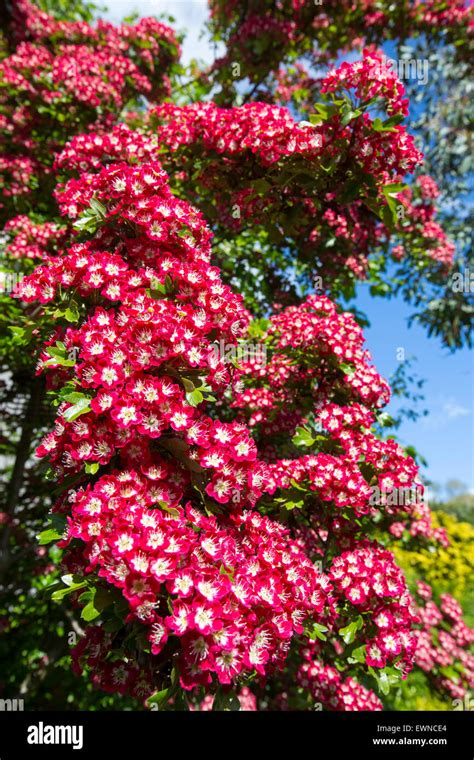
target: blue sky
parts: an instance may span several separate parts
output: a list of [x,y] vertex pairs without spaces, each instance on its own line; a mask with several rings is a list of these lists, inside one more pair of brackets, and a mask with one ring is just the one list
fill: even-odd
[[452,353],[443,347],[437,338],[428,338],[424,329],[413,323],[408,329],[407,321],[413,309],[400,298],[384,299],[371,297],[367,286],[362,284],[359,288],[357,306],[368,315],[371,325],[364,332],[377,369],[384,377],[389,378],[397,368],[397,348],[404,348],[406,357],[417,357],[412,370],[420,377],[426,380],[423,390],[426,399],[419,406],[428,409],[428,415],[414,422],[405,421],[396,433],[403,444],[413,444],[429,463],[424,475],[435,482],[443,484],[450,479],[462,480],[474,493],[474,434],[473,411],[474,365],[472,352],[464,348]]
[[[376,367],[384,377],[389,378],[398,366],[397,349],[404,348],[406,357],[417,357],[412,370],[420,377],[426,380],[424,388],[425,401],[421,405],[430,413],[416,422],[405,421],[397,433],[402,443],[413,445],[429,461],[424,476],[437,483],[443,484],[450,479],[459,479],[474,493],[474,422],[473,415],[474,365],[472,352],[465,349],[452,353],[442,347],[438,339],[428,338],[424,330],[415,324],[408,328],[407,321],[412,309],[401,298],[383,299],[370,296],[367,285],[360,284],[356,304],[368,317],[372,325],[365,330],[367,345],[373,356]],[[183,62],[187,63],[192,58],[203,59],[208,62],[214,58],[214,49],[201,34],[207,15],[207,1],[203,0],[113,0],[110,4],[110,9],[104,16],[116,23],[137,9],[141,16],[169,13],[176,19],[175,28],[188,31],[183,46]]]
[[173,16],[176,22],[172,27],[179,31],[186,30],[186,38],[183,44],[183,52],[182,59],[184,63],[188,63],[191,58],[201,58],[209,62],[214,59],[213,53],[214,49],[204,35],[201,39],[201,33],[208,14],[207,0],[108,0],[103,0],[104,7],[108,5],[109,9],[106,13],[98,15],[116,23],[120,21],[134,11],[138,11],[140,16],[157,15],[164,13]]

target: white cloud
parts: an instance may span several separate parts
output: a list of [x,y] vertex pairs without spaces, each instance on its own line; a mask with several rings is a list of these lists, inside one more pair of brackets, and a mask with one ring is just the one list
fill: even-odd
[[448,425],[452,421],[471,415],[472,411],[458,402],[452,397],[439,396],[433,403],[427,405],[430,411],[427,416],[422,418],[420,421],[423,426],[430,430],[438,430]]
[[135,11],[139,12],[140,17],[158,15],[162,13],[170,14],[176,21],[171,24],[175,30],[186,32],[186,37],[183,43],[182,62],[186,65],[193,57],[210,63],[222,53],[222,46],[218,46],[216,53],[214,49],[214,44],[207,39],[208,34],[201,35],[204,29],[204,25],[209,15],[207,0],[110,0],[110,5],[107,11],[99,16],[116,23],[117,23]]
[[455,419],[459,417],[467,416],[471,414],[471,410],[470,409],[459,404],[454,401],[450,400],[443,405],[443,410],[449,419]]

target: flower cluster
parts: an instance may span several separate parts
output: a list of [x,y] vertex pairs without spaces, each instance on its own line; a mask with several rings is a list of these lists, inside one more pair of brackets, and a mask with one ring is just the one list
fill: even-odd
[[110,655],[114,639],[114,635],[97,626],[87,626],[78,644],[71,650],[72,666],[73,672],[80,675],[87,666],[91,671],[90,681],[97,688],[109,693],[128,694],[143,702],[153,691],[153,683],[149,670],[139,667],[131,656],[116,656],[110,660]]
[[[407,671],[412,667],[417,641],[413,626],[418,620],[414,606],[414,602],[407,589],[406,582],[401,570],[395,564],[393,554],[375,543],[365,543],[336,557],[333,561],[328,575],[336,591],[342,594],[349,604],[355,606],[362,615],[368,613],[362,636],[366,642],[366,664],[379,668],[395,661]],[[374,629],[373,635],[368,631]]]
[[[350,313],[339,313],[334,303],[325,296],[309,296],[299,307],[289,307],[271,317],[266,337],[272,355],[263,367],[252,361],[241,361],[235,376],[235,397],[233,408],[250,409],[249,424],[253,426],[260,424],[265,429],[269,428],[268,410],[288,412],[291,404],[295,411],[302,409],[301,396],[312,390],[311,409],[316,411],[321,424],[334,434],[343,428],[343,422],[371,426],[373,419],[367,409],[383,406],[389,399],[389,387],[372,366],[370,353],[364,349],[363,333]],[[352,411],[347,408],[345,419],[337,422],[335,407],[325,408],[335,396],[346,398],[347,402],[357,402],[360,416],[352,421],[348,416]],[[288,356],[289,352],[298,353],[298,364]],[[294,428],[302,418],[295,417]],[[366,412],[360,406],[361,402],[366,405]],[[356,406],[351,410],[356,414]],[[277,432],[275,427],[270,432]]]
[[94,125],[102,129],[110,127],[129,99],[141,95],[156,100],[169,92],[167,74],[179,56],[179,47],[172,30],[154,19],[144,19],[137,24],[118,27],[100,21],[95,28],[83,22],[58,21],[26,0],[17,0],[12,4],[16,28],[17,48],[0,62],[0,133],[5,144],[0,158],[1,192],[4,197],[29,194],[40,186],[42,192],[49,186],[52,160],[69,137]]
[[453,0],[449,5],[439,0],[409,3],[405,8],[387,1],[365,0],[361,2],[342,0],[336,4],[310,3],[299,0],[282,0],[278,3],[262,0],[251,0],[247,7],[246,20],[243,24],[240,4],[235,0],[210,0],[211,27],[215,36],[226,44],[226,52],[214,65],[223,84],[227,84],[226,71],[232,61],[243,59],[245,65],[240,77],[248,76],[251,80],[261,82],[277,70],[280,62],[291,61],[298,55],[316,59],[320,52],[336,60],[338,53],[349,51],[366,43],[379,44],[393,38],[401,41],[424,34],[429,39],[438,39],[441,31],[448,41],[455,39],[467,39],[472,25],[472,5],[464,0]]
[[[182,145],[201,143],[205,151],[215,150],[230,157],[249,152],[255,155],[263,167],[269,166],[286,156],[299,155],[309,160],[328,158],[328,153],[322,150],[347,136],[352,138],[351,156],[361,156],[363,169],[376,174],[381,171],[403,174],[411,171],[421,161],[422,155],[414,146],[413,138],[406,133],[405,127],[399,126],[385,133],[368,129],[373,121],[367,112],[363,120],[357,123],[356,134],[352,137],[352,128],[344,129],[337,116],[324,124],[324,128],[304,122],[295,122],[287,109],[258,102],[228,109],[219,108],[212,103],[201,103],[180,107],[165,102],[151,111],[156,120],[164,122],[158,131],[159,139],[174,149]],[[373,75],[374,67],[382,64],[382,59],[365,50],[363,60],[353,63],[345,63],[322,80],[322,92],[355,91],[355,96],[366,102],[373,98],[379,98],[384,102],[387,112],[406,115],[406,101],[402,99],[404,88],[394,72],[388,69],[383,81]],[[329,155],[335,153],[332,147]]]
[[336,668],[323,664],[316,660],[304,661],[297,674],[298,684],[310,693],[315,702],[321,704],[325,709],[339,711],[378,711],[383,709],[383,705],[374,692],[366,688],[351,677],[344,678]]
[[370,352],[363,348],[364,341],[363,332],[351,313],[339,313],[335,304],[325,296],[309,296],[300,306],[289,307],[272,318],[269,333],[277,337],[275,349],[284,351],[288,347],[296,348],[304,353],[309,350],[313,352],[316,346],[323,360],[336,361],[344,371],[344,382],[353,396],[367,405],[377,407],[388,403],[390,393],[388,386],[372,366]]
[[397,521],[391,524],[389,530],[394,537],[399,538],[403,535],[406,529],[412,537],[418,537],[422,536],[429,540],[439,544],[445,548],[449,546],[450,542],[445,528],[433,525],[433,515],[428,505],[417,500],[412,501],[414,502],[406,504],[406,511],[408,516],[408,520],[400,520],[401,515],[397,515]]
[[130,607],[129,619],[137,619],[146,627],[152,654],[159,655],[168,640],[179,642],[181,685],[187,689],[211,683],[213,673],[220,683],[228,684],[242,672],[255,670],[262,675],[284,661],[292,635],[302,632],[305,619],[324,620],[329,597],[327,578],[316,570],[280,524],[253,512],[233,513],[224,518],[206,517],[192,506],[150,509],[158,502],[177,503],[168,492],[168,466],[156,464],[145,470],[146,476],[130,471],[104,476],[90,489],[75,494],[67,539],[77,538],[85,542],[90,568],[98,567],[98,575],[121,590]]
[[131,163],[158,159],[157,140],[151,139],[142,133],[131,129],[122,123],[113,126],[110,131],[97,133],[92,131],[73,137],[64,147],[55,162],[55,168],[59,170],[65,169],[68,174],[79,173],[86,171],[101,169],[104,163],[113,161]]
[[164,103],[151,110],[154,118],[164,123],[158,129],[159,140],[173,150],[182,145],[191,145],[201,142],[205,151],[213,150],[236,158],[244,153],[253,154],[262,166],[269,166],[285,157],[300,154],[309,159],[314,159],[321,153],[321,139],[311,126],[302,126],[295,122],[287,109],[275,107],[264,103],[252,103],[239,107],[226,109],[217,107],[214,103],[199,103],[181,107],[168,103]]
[[[413,655],[412,616],[403,577],[387,551],[365,543],[338,555],[332,543],[329,577],[313,565],[310,556],[319,557],[301,532],[294,541],[279,523],[243,508],[299,484],[337,510],[350,506],[359,518],[371,513],[368,471],[383,489],[412,483],[417,467],[393,441],[380,442],[370,430],[374,411],[388,400],[388,387],[372,367],[370,354],[364,350],[362,333],[351,314],[341,314],[327,297],[311,295],[301,307],[290,307],[270,319],[266,335],[272,354],[267,366],[252,361],[232,368],[213,349],[216,340],[233,345],[247,333],[249,318],[240,298],[221,282],[219,270],[211,265],[211,233],[198,211],[172,194],[167,175],[156,158],[154,141],[118,126],[111,133],[76,137],[57,160],[66,177],[57,190],[58,206],[84,236],[59,255],[45,254],[43,261],[20,285],[23,300],[66,303],[72,312],[69,326],[59,327],[45,345],[38,370],[47,370],[50,386],[61,388],[55,429],[44,438],[37,454],[48,455],[57,478],[108,471],[60,499],[55,509],[68,517],[66,561],[75,573],[95,576],[120,590],[129,607],[125,625],[144,625],[152,657],[179,656],[180,685],[187,690],[215,683],[232,684],[242,672],[266,675],[284,662],[293,635],[304,635],[304,622],[328,623],[336,633],[347,615],[363,613],[370,663],[379,667],[395,661],[408,669]],[[330,448],[318,453],[282,459],[278,445],[272,462],[264,455],[268,440],[277,432],[287,438],[310,415]],[[120,665],[106,661],[96,673],[97,683],[105,688],[146,691],[139,667],[125,659]],[[207,410],[215,392],[222,401],[227,388],[233,389],[236,419],[220,420]],[[342,537],[346,534],[335,515],[315,528],[328,547],[329,528]],[[339,696],[343,699],[356,688],[347,681]],[[336,598],[344,611],[342,619],[335,615]],[[389,619],[393,634],[384,630]]]
[[[89,625],[72,655],[75,673],[87,670],[98,688],[144,700],[167,691],[171,705],[181,687],[202,711],[235,686],[243,709],[256,710],[257,699],[244,684],[255,678],[261,687],[277,670],[285,705],[288,676],[330,710],[381,710],[379,698],[364,686],[367,668],[395,668],[404,676],[416,662],[454,695],[473,683],[472,632],[464,625],[459,605],[446,594],[436,606],[426,585],[419,589],[425,604],[416,609],[392,554],[376,538],[382,527],[394,537],[447,540],[424,505],[372,500],[374,488],[385,494],[419,484],[416,464],[393,439],[379,440],[373,428],[391,392],[374,367],[357,320],[325,295],[311,295],[297,306],[290,288],[269,288],[274,297],[268,319],[254,320],[221,271],[223,246],[211,248],[212,235],[199,204],[216,232],[237,233],[237,247],[251,243],[251,256],[264,256],[270,242],[282,255],[274,272],[300,268],[304,278],[324,270],[325,288],[366,276],[372,251],[390,249],[395,201],[404,212],[403,243],[391,250],[394,259],[407,259],[421,249],[439,265],[448,265],[454,251],[435,218],[436,184],[423,174],[411,190],[400,189],[404,178],[422,159],[401,121],[408,111],[403,87],[374,47],[313,83],[323,97],[310,122],[297,122],[289,110],[265,101],[224,108],[228,87],[216,103],[160,104],[180,51],[173,31],[153,18],[119,26],[58,21],[24,0],[13,2],[15,50],[0,61],[0,132],[6,145],[0,161],[7,255],[30,271],[15,291],[39,321],[29,332],[43,341],[37,367],[55,398],[55,423],[36,451],[48,460],[60,494],[53,508],[54,537],[61,537],[63,590]],[[280,46],[307,44],[303,21],[317,38],[331,17],[299,0],[281,0],[274,15],[263,18],[253,5],[230,45],[242,45],[242,65],[259,88],[253,60],[273,50],[269,66],[279,63]],[[149,116],[129,114],[128,124],[114,124],[129,100],[144,96],[153,104]],[[269,360],[238,359],[241,345],[256,336]],[[369,1],[364,7],[376,29],[388,15]],[[0,522],[20,533],[22,520],[1,511]],[[45,547],[36,549],[40,570],[53,569]],[[261,230],[260,250],[244,235],[253,224]],[[454,15],[433,4],[433,16],[453,24]],[[458,683],[445,670],[460,661],[464,669]],[[372,101],[390,121],[388,126],[369,114]],[[236,351],[235,363],[215,349],[222,345]],[[292,98],[293,88],[282,80],[280,96]],[[254,272],[242,258],[242,273]]]
[[[228,685],[242,672],[255,670],[262,675],[283,663],[293,634],[302,634],[306,618],[317,622],[334,617],[331,583],[307,558],[300,541],[292,541],[280,524],[239,508],[280,487],[284,489],[311,471],[312,489],[339,505],[351,500],[363,515],[363,499],[355,493],[368,487],[360,472],[345,482],[343,460],[327,455],[296,459],[290,475],[291,459],[265,465],[244,421],[222,422],[204,413],[207,390],[222,394],[230,380],[229,368],[212,349],[211,338],[232,342],[245,333],[248,317],[239,299],[220,281],[219,272],[210,265],[210,233],[198,211],[171,194],[165,172],[156,160],[133,164],[134,153],[149,148],[120,127],[107,137],[91,138],[94,145],[82,174],[62,184],[57,195],[61,210],[91,234],[88,241],[75,243],[60,256],[49,255],[20,285],[24,300],[48,302],[73,291],[87,310],[81,325],[59,329],[46,345],[39,366],[64,385],[55,430],[47,435],[37,453],[48,456],[58,477],[110,464],[116,468],[60,500],[56,509],[70,515],[66,543],[77,540],[87,545],[78,566],[120,589],[129,606],[128,622],[135,620],[147,627],[151,653],[157,657],[174,642],[179,653],[181,685],[185,688],[211,684],[213,677]],[[268,332],[277,355],[291,349],[310,356],[318,352],[352,395],[374,406],[387,399],[387,386],[371,368],[360,330],[350,315],[340,315],[328,298],[311,297],[297,315],[290,310],[274,318]],[[371,412],[359,403],[342,406],[327,403],[317,407],[323,426],[354,464],[361,451],[374,468],[394,467],[395,448],[389,466],[383,446],[364,428],[372,422]],[[406,661],[409,648],[408,618],[402,620],[404,588],[396,571],[380,553],[375,556],[387,579],[390,571],[399,584],[380,593],[393,598],[389,611],[399,623]],[[89,144],[85,138],[76,138],[58,162],[75,172]],[[224,516],[207,518],[193,506],[196,494],[208,504],[239,504]],[[331,567],[336,594],[354,603],[338,573],[337,558]],[[269,369],[276,386],[295,369],[284,362]],[[120,671],[126,685],[140,677],[134,663]],[[110,153],[119,162],[100,167]],[[253,367],[258,383],[267,369]],[[245,368],[235,374],[245,378]]]
[[[350,313],[340,313],[327,296],[309,296],[299,307],[289,307],[270,318],[266,336],[271,355],[264,367],[243,361],[234,375],[235,396],[232,405],[252,429],[261,455],[268,460],[265,491],[273,495],[278,488],[283,492],[295,483],[305,487],[327,507],[332,502],[338,510],[349,506],[360,517],[381,508],[390,519],[420,520],[412,504],[390,504],[389,500],[371,501],[374,486],[383,493],[413,486],[417,481],[417,469],[414,462],[394,440],[380,441],[370,429],[375,421],[375,411],[389,400],[389,387],[372,366],[370,353],[365,349],[362,331]],[[293,436],[298,446],[298,426],[309,423],[302,444],[308,447],[317,443],[316,452],[299,456],[288,448],[288,438]],[[429,519],[429,509],[424,517]]]
[[67,229],[53,222],[45,222],[41,223],[35,222],[25,214],[12,218],[5,224],[4,232],[8,234],[8,241],[5,252],[9,257],[20,259],[41,259],[54,251],[56,247],[64,241]]
[[420,175],[410,188],[406,188],[398,197],[404,209],[405,227],[408,238],[406,245],[400,244],[392,250],[392,255],[397,261],[408,256],[413,245],[426,246],[426,254],[434,261],[440,264],[443,270],[447,270],[454,261],[455,246],[447,237],[445,232],[435,219],[436,209],[434,202],[439,195],[438,187],[432,178],[426,175]]
[[29,192],[37,186],[38,163],[35,160],[27,156],[17,156],[9,154],[2,154],[0,157],[0,193],[4,200],[0,202],[0,209],[4,208],[9,199],[15,200],[17,197]]
[[[119,110],[125,101],[129,79],[132,87],[140,93],[148,93],[151,88],[149,81],[139,70],[135,63],[109,49],[94,49],[86,45],[62,45],[54,53],[32,42],[25,42],[20,44],[14,54],[3,61],[2,68],[2,80],[19,95],[28,96],[32,102],[62,105],[73,103],[79,107],[87,105],[92,109]],[[29,127],[35,115],[32,109],[22,108],[20,122],[18,113],[12,114],[14,121],[25,129]]]
[[[387,111],[389,115],[401,114],[405,117],[408,113],[408,101],[403,97],[405,93],[404,86],[398,79],[397,75],[390,67],[386,65],[381,55],[365,50],[363,60],[353,63],[343,62],[339,68],[332,71],[324,78],[321,89],[322,93],[331,92],[336,92],[349,89],[354,91],[354,96],[362,102],[370,101],[375,98],[383,98],[387,103]],[[374,69],[379,76],[374,77]]]
[[461,698],[474,689],[474,656],[473,652],[474,638],[474,629],[468,627],[463,620],[463,612],[459,603],[450,594],[441,594],[439,607],[432,598],[432,590],[428,583],[420,582],[417,588],[419,600],[418,613],[421,623],[414,664],[428,675],[437,689],[453,698]]
[[[25,301],[51,302],[59,292],[74,291],[85,300],[99,293],[105,305],[96,307],[80,327],[66,329],[58,349],[58,335],[47,344],[39,365],[58,370],[63,381],[66,367],[74,365],[69,374],[74,383],[60,408],[56,429],[46,437],[39,454],[48,452],[58,474],[80,470],[85,463],[107,464],[118,452],[134,452],[134,458],[150,458],[155,438],[164,437],[164,447],[182,446],[182,456],[197,472],[208,468],[213,474],[205,492],[222,504],[237,495],[243,501],[255,502],[261,483],[264,467],[255,462],[257,450],[243,424],[222,424],[206,415],[198,406],[205,400],[202,392],[224,390],[230,378],[223,360],[212,351],[212,338],[233,344],[249,320],[239,297],[220,281],[219,271],[210,265],[210,232],[197,211],[171,194],[166,175],[157,162],[132,167],[120,162],[67,183],[58,196],[61,208],[74,219],[95,205],[102,222],[92,241],[72,245],[63,255],[50,257],[20,284],[20,292]],[[71,354],[77,356],[76,362],[65,359]],[[106,252],[116,245],[115,253]],[[77,410],[82,419],[75,421]]]
[[52,47],[56,50],[74,46],[89,45],[100,54],[104,52],[117,57],[118,68],[126,73],[129,59],[136,65],[133,70],[143,74],[149,79],[147,89],[156,100],[158,94],[168,91],[168,82],[163,80],[163,75],[178,58],[180,54],[180,48],[174,32],[171,28],[152,17],[142,18],[134,24],[122,24],[118,26],[100,19],[94,27],[82,21],[60,21],[41,10],[28,0],[16,0],[13,11],[17,42],[32,41],[47,48]]
[[[447,264],[452,260],[454,248],[435,219],[433,202],[410,203],[411,191],[401,194],[402,182],[422,162],[422,155],[404,126],[399,123],[408,111],[404,87],[381,53],[365,50],[361,60],[342,64],[321,80],[321,92],[326,98],[312,122],[296,122],[288,109],[262,102],[250,103],[240,107],[223,108],[211,103],[195,103],[186,107],[165,103],[151,110],[150,129],[157,134],[160,144],[167,147],[163,160],[185,192],[192,185],[189,198],[195,201],[197,184],[201,198],[207,201],[206,210],[225,231],[239,232],[250,225],[277,224],[281,240],[291,238],[304,261],[312,255],[314,271],[323,270],[326,282],[345,269],[363,279],[367,274],[369,253],[376,248],[394,245],[394,258],[414,257]],[[369,112],[374,101],[393,123],[386,127]],[[357,178],[357,191],[348,195],[346,184],[348,175]],[[214,160],[216,152],[224,158],[219,163]],[[299,212],[297,220],[291,212],[296,206]],[[395,218],[395,205],[400,209]]]

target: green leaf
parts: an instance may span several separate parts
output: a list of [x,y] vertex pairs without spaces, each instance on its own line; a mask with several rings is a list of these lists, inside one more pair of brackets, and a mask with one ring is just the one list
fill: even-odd
[[100,611],[96,609],[94,602],[95,601],[91,601],[84,607],[81,613],[81,618],[87,622],[89,622],[95,619],[100,615]]
[[57,364],[60,366],[75,366],[75,361],[68,358],[65,345],[61,342],[57,342],[55,346],[50,346],[46,348],[46,353],[52,358],[44,362],[45,366],[55,365]]
[[176,695],[174,699],[174,710],[179,711],[189,711],[189,706],[185,692],[181,689],[176,690]]
[[100,616],[101,612],[107,607],[113,603],[114,599],[114,595],[110,590],[103,588],[99,588],[93,587],[81,595],[79,602],[83,603],[87,602],[84,607],[81,613],[81,618],[88,622],[93,620]]
[[318,113],[313,115],[312,113],[309,117],[309,121],[316,124],[322,121],[327,121],[334,112],[334,107],[328,104],[322,103],[315,104],[315,108]]
[[97,220],[94,214],[86,213],[80,216],[78,220],[71,225],[76,229],[80,231],[86,231],[92,233],[96,231],[97,225]]
[[160,711],[167,703],[171,694],[171,688],[167,688],[160,691],[154,692],[151,696],[147,698],[146,702],[148,706],[156,705]]
[[195,388],[195,386],[193,382],[187,378],[183,377],[181,377],[181,381],[184,387],[184,388],[187,393],[191,393]]
[[66,310],[64,314],[66,320],[72,323],[77,322],[79,318],[79,311],[78,306],[75,302],[71,302]]
[[347,659],[350,664],[361,663],[365,663],[366,659],[366,646],[362,645],[353,649]]
[[370,667],[369,672],[375,679],[382,694],[387,695],[390,691],[391,686],[399,682],[402,675],[400,671],[393,667],[388,667],[380,670]]
[[351,121],[359,117],[362,113],[363,112],[359,109],[355,110],[348,109],[350,110],[345,110],[343,111],[343,115],[341,120],[341,124],[342,126],[346,126]]
[[[66,584],[66,587],[58,590],[52,593],[51,597],[53,601],[63,601],[64,597],[82,588],[86,587],[87,583],[86,581],[82,581],[77,583]],[[65,578],[72,578],[72,576],[63,576],[62,580],[65,582]]]
[[54,541],[60,540],[62,537],[62,533],[52,528],[40,532],[37,537],[39,545],[46,545]]
[[177,669],[174,665],[171,671],[171,685],[176,688],[179,684],[179,674]]
[[52,514],[49,518],[50,527],[38,534],[37,538],[40,545],[45,545],[53,541],[60,540],[62,537],[67,525],[67,520],[65,515],[59,514]]
[[73,391],[75,392],[66,393],[65,395],[61,395],[61,400],[70,403],[74,404],[83,400],[84,399],[91,400],[86,397],[84,393]]
[[289,500],[290,501],[285,501],[283,505],[286,509],[290,511],[296,508],[302,508],[304,505],[304,500],[295,501]]
[[94,233],[98,225],[105,220],[107,211],[106,207],[99,201],[95,198],[92,198],[90,202],[90,207],[82,213],[77,221],[73,223],[73,227],[81,231],[86,231],[92,233]]
[[381,412],[377,417],[377,420],[379,424],[383,427],[390,427],[394,426],[395,422],[392,416],[385,412]]
[[379,284],[374,284],[370,286],[369,290],[371,295],[376,295],[383,296],[387,294],[390,290],[390,285],[387,283],[377,283]]
[[162,283],[153,277],[150,283],[150,288],[146,290],[147,295],[152,298],[159,299],[166,296],[166,288],[165,283]]
[[13,338],[14,338],[16,342],[22,342],[26,332],[25,328],[13,325],[11,325],[7,328],[12,332]]
[[382,694],[386,695],[389,693],[390,689],[390,682],[388,676],[384,673],[382,672],[379,676],[378,680],[378,684]]
[[314,444],[315,440],[312,436],[309,430],[303,427],[297,427],[296,432],[292,439],[292,443],[296,446],[301,447],[308,447]]
[[67,421],[72,422],[81,415],[90,411],[90,398],[85,397],[64,411],[62,415]]
[[328,640],[326,635],[325,635],[328,630],[327,626],[322,625],[317,623],[314,623],[311,628],[308,634],[309,638],[312,640],[318,639],[324,641]]
[[90,206],[96,216],[103,219],[105,218],[107,209],[106,209],[105,205],[100,202],[96,199],[92,198],[90,202]]
[[383,122],[380,118],[376,118],[372,123],[372,129],[377,132],[396,132],[395,126],[403,121],[404,117],[400,115],[395,116],[391,117]]
[[382,190],[386,197],[395,195],[401,192],[407,188],[407,184],[398,182],[400,183],[391,183],[383,186]]
[[372,129],[377,132],[390,131],[395,131],[394,129],[390,130],[384,130],[384,126],[382,120],[379,118],[375,118],[372,123]]
[[306,488],[301,486],[296,480],[292,479],[290,479],[290,482],[294,489],[307,493],[307,489]]
[[74,585],[82,582],[82,579],[78,580],[75,580],[75,576],[72,574],[66,574],[62,576],[61,575],[61,580],[66,586],[70,587]]
[[106,588],[97,588],[95,594],[94,599],[95,607],[101,612],[106,608],[110,606],[114,601],[114,592]]
[[353,621],[343,628],[339,629],[339,635],[341,635],[346,645],[347,644],[351,644],[354,642],[357,631],[363,626],[363,618],[359,615],[357,619]]
[[198,406],[204,399],[204,396],[198,388],[196,388],[192,391],[186,393],[186,399],[189,404],[194,407]]
[[339,367],[345,374],[350,376],[354,374],[356,370],[354,369],[356,368],[351,365],[346,363],[341,363],[340,362]]
[[178,517],[180,513],[178,509],[174,507],[170,507],[167,502],[163,501],[160,500],[158,503],[159,507],[166,512],[174,517]]
[[404,121],[405,117],[401,114],[397,114],[390,117],[383,122],[384,130],[382,131],[387,131],[397,125]]

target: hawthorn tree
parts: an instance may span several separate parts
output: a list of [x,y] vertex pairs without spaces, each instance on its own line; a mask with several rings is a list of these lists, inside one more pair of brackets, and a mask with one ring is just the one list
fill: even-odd
[[[329,245],[331,259],[351,238],[363,254],[369,251],[371,294],[386,297],[400,292],[415,308],[413,318],[452,349],[471,343],[474,306],[472,290],[453,288],[453,281],[424,254],[426,250],[446,247],[445,235],[433,222],[433,206],[441,190],[442,227],[456,245],[452,274],[472,268],[472,205],[468,198],[472,188],[471,133],[472,115],[472,61],[468,51],[472,33],[472,8],[462,0],[448,3],[437,0],[426,2],[361,2],[315,3],[284,0],[276,3],[251,0],[245,3],[216,0],[210,3],[211,17],[209,25],[214,40],[225,43],[226,51],[198,81],[201,87],[210,86],[217,103],[228,106],[241,98],[242,83],[249,84],[242,100],[256,100],[283,105],[304,118],[315,117],[315,105],[320,99],[322,82],[338,57],[364,48],[379,53],[382,62],[372,68],[373,79],[382,80],[392,72],[391,59],[401,74],[412,108],[410,127],[426,160],[414,170],[416,176],[430,174],[439,187],[421,190],[417,178],[410,189],[417,209],[405,209],[404,218],[393,218],[395,230],[384,231],[375,239],[358,236],[353,228],[357,209],[332,205],[335,212],[345,220],[342,230],[335,225],[336,235],[328,236],[310,253],[310,267],[321,249]],[[338,282],[334,294],[351,299],[354,293],[354,281],[349,272],[349,282]],[[305,251],[310,241],[304,240],[293,251],[293,258],[307,270]],[[280,262],[275,255],[275,239],[265,251],[266,264],[276,258],[274,266],[280,273]],[[252,242],[238,238],[237,243],[251,256]],[[279,223],[279,232],[286,238],[286,225]],[[379,48],[388,41],[388,54]],[[416,230],[416,239],[405,235]],[[295,275],[303,280],[299,267]]]
[[[419,3],[401,13],[390,3],[384,13],[363,3],[338,4],[334,19],[305,3],[258,4],[211,3],[212,31],[227,42],[227,55],[187,84],[177,84],[179,45],[171,28],[151,18],[117,28],[103,22],[59,20],[23,0],[13,4],[0,76],[1,125],[7,148],[0,161],[5,180],[2,204],[8,272],[19,280],[5,298],[10,339],[2,344],[9,432],[21,420],[19,438],[5,437],[5,451],[13,460],[3,520],[6,628],[12,639],[35,610],[54,647],[48,658],[66,665],[69,643],[74,672],[112,698],[95,702],[89,686],[77,699],[96,706],[132,704],[162,709],[315,709],[381,709],[390,687],[418,668],[430,674],[433,688],[450,698],[463,697],[474,681],[473,632],[463,623],[461,606],[447,594],[436,604],[423,578],[411,592],[390,548],[447,543],[446,532],[432,526],[415,460],[392,438],[382,435],[390,389],[374,368],[357,317],[336,303],[353,295],[357,280],[368,278],[378,296],[400,291],[413,301],[412,276],[431,292],[446,286],[455,258],[455,247],[436,219],[437,183],[423,171],[423,157],[404,121],[409,113],[404,87],[376,47],[388,38],[403,42],[421,31],[430,43],[452,45],[463,61],[469,15],[463,4]],[[363,37],[366,46],[357,61],[333,65]],[[460,299],[460,324],[453,345],[466,339],[468,306]],[[29,454],[44,433],[35,455],[47,463],[41,476]],[[13,666],[7,677],[8,694],[18,685]],[[249,79],[245,96],[235,84],[239,77]],[[42,653],[36,675],[46,678]],[[296,59],[309,55],[309,71]],[[52,609],[55,634],[45,619]]]
[[[69,651],[68,630],[77,635],[82,630],[76,620],[45,596],[42,590],[58,576],[59,550],[49,551],[35,538],[44,524],[44,516],[54,498],[51,483],[44,479],[44,468],[32,454],[53,418],[42,377],[36,376],[36,357],[39,344],[53,327],[35,307],[28,307],[13,296],[20,280],[45,255],[59,250],[71,233],[60,217],[53,193],[55,181],[51,166],[66,140],[94,125],[104,128],[114,123],[127,103],[136,104],[142,96],[167,86],[166,73],[172,75],[177,65],[179,46],[172,30],[154,19],[120,28],[101,22],[96,31],[90,25],[93,6],[79,3],[53,4],[53,10],[59,11],[59,21],[27,3],[7,3],[3,14],[0,88],[2,147],[1,161],[2,277],[0,337],[2,424],[1,447],[3,488],[1,514],[2,631],[3,690],[16,696],[26,691],[35,705],[67,704],[69,668],[58,667]],[[96,697],[80,690],[74,703],[91,705]]]

